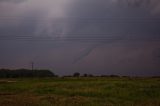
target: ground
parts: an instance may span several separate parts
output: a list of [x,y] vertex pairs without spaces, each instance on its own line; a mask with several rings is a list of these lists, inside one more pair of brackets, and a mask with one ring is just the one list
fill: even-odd
[[0,79],[0,106],[118,106],[160,106],[160,78],[113,78],[107,77],[109,78],[100,77],[80,78],[76,78],[70,77],[72,78],[28,78],[6,79]]

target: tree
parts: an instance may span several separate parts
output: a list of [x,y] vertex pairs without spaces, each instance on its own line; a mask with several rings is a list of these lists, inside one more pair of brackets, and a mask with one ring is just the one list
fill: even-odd
[[73,77],[79,77],[80,75],[81,74],[77,72],[73,74]]
[[88,74],[84,74],[83,77],[88,77]]
[[55,77],[55,75],[52,71],[48,70],[36,70],[22,69],[11,70],[9,69],[0,69],[0,78],[10,78],[25,77]]

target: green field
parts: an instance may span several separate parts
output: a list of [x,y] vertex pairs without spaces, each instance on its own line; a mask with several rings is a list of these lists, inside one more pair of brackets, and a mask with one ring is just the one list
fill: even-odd
[[103,78],[94,77],[90,78],[34,78],[4,79],[0,79],[0,106],[160,106],[160,78]]

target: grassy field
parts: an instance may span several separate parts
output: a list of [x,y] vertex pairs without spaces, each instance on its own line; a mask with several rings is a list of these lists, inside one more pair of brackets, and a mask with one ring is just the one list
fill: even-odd
[[0,79],[0,106],[160,106],[160,78],[98,78],[95,77],[91,78],[40,78],[8,79]]

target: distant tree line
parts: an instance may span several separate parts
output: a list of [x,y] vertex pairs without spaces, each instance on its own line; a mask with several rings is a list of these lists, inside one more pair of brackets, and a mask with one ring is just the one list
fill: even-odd
[[10,78],[25,77],[55,77],[56,75],[52,72],[49,70],[37,70],[23,69],[17,69],[13,70],[7,69],[0,69],[0,78]]
[[83,74],[78,73],[80,72],[77,72],[73,73],[73,75],[62,76],[65,77],[116,77],[114,78],[119,77],[128,77],[130,76],[126,76],[112,75],[101,75],[97,76],[90,74],[85,74],[87,73]]
[[[0,69],[0,78],[14,78],[29,77],[59,77],[53,73],[53,72],[49,70],[39,69],[40,70],[36,69],[37,70],[33,69],[35,70],[27,69],[13,69],[15,70],[7,69]],[[97,76],[90,74],[85,74],[87,73],[83,74],[78,73],[80,72],[76,72],[71,75],[63,76],[62,75],[63,79],[65,77],[104,77],[108,78],[106,77],[111,78],[109,77],[115,78],[113,77],[117,78],[119,77],[123,78],[121,77],[126,78],[131,78],[130,76],[126,76],[112,75],[101,75]],[[160,78],[160,76],[152,76],[152,78]]]

